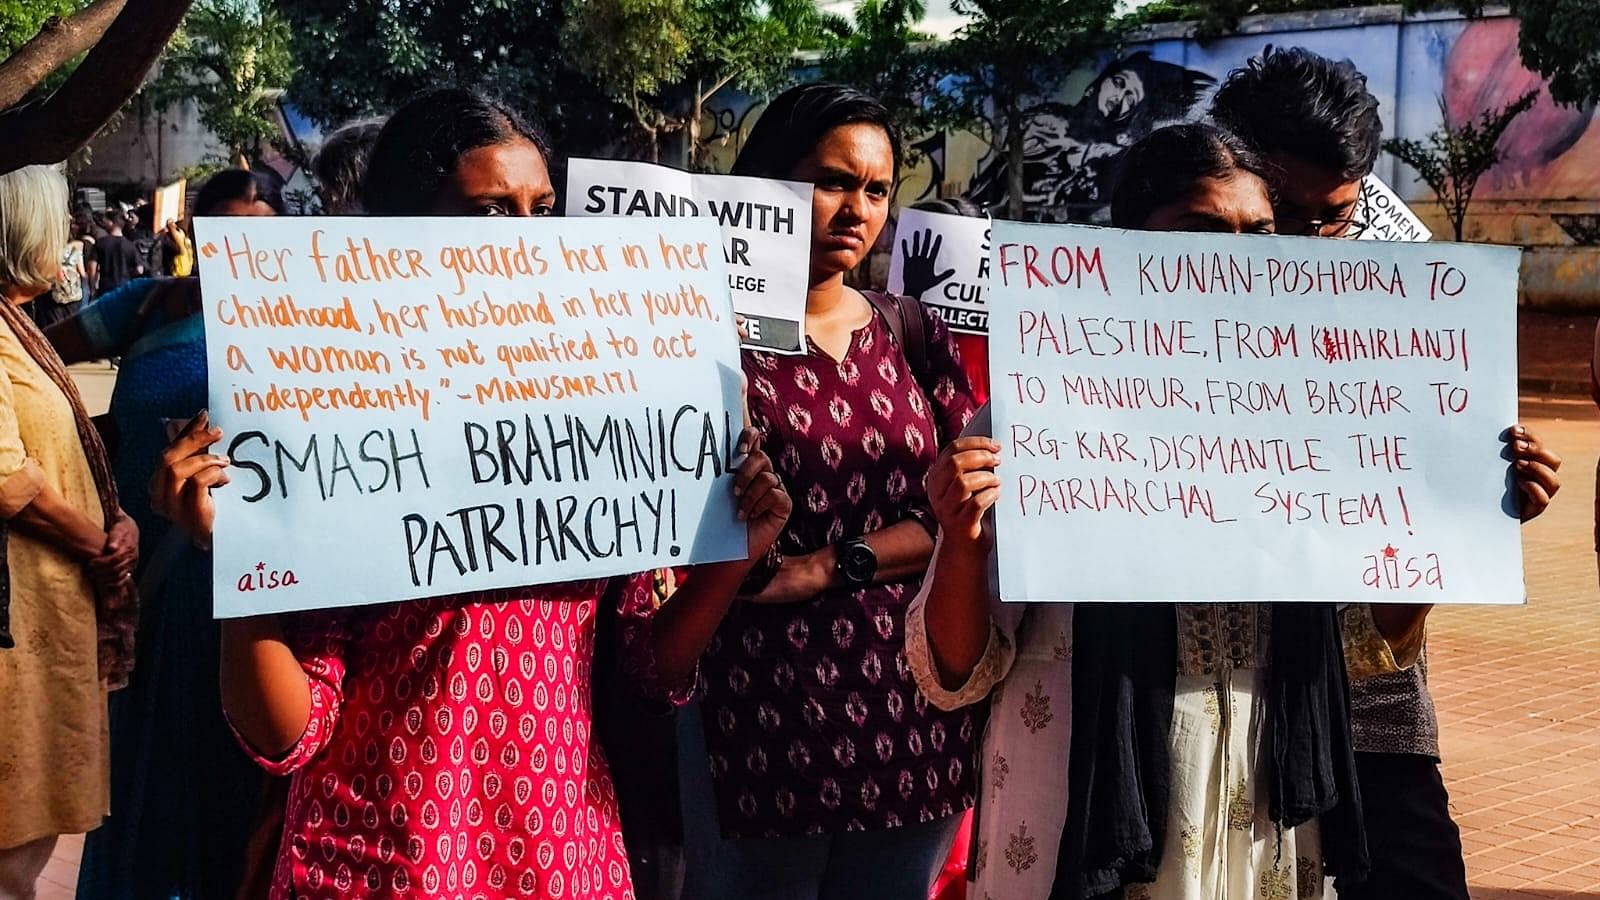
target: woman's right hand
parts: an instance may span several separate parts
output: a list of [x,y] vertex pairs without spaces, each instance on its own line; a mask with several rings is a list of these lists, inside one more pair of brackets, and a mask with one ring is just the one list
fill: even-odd
[[210,425],[207,411],[202,411],[191,420],[163,453],[150,484],[152,509],[167,518],[199,544],[210,546],[216,509],[210,495],[211,489],[228,483],[227,457],[208,454],[208,449],[223,438],[222,430]]
[[947,547],[963,546],[986,553],[992,547],[993,533],[983,525],[984,516],[999,498],[1000,479],[994,470],[1000,463],[1000,445],[989,437],[971,436],[958,439],[945,448],[928,472],[925,482],[928,497]]

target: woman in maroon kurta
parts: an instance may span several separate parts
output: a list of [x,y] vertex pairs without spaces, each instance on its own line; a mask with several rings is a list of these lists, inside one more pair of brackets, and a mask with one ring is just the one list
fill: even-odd
[[845,896],[922,900],[973,794],[975,721],[971,712],[940,713],[917,690],[902,653],[904,614],[932,548],[932,522],[921,481],[942,443],[960,432],[973,410],[967,380],[948,332],[935,316],[923,312],[927,365],[914,372],[891,326],[864,295],[843,285],[842,275],[859,263],[885,223],[899,146],[880,103],[857,92],[830,85],[808,85],[788,91],[767,107],[735,165],[735,172],[814,183],[811,277],[801,355],[746,351],[750,413],[796,507],[750,595],[728,615],[702,662],[701,735],[685,728],[685,800],[689,833],[686,896],[794,898]]

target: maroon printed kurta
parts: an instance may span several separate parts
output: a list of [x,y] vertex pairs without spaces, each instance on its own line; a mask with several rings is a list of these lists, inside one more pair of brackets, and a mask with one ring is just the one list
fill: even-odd
[[[921,581],[917,578],[858,590],[835,589],[807,602],[783,605],[738,604],[726,619],[702,662],[706,737],[722,828],[729,837],[776,836],[889,828],[951,815],[972,805],[978,720],[973,710],[944,713],[931,706],[916,686],[903,652],[905,612]],[[958,435],[974,411],[968,381],[949,333],[936,317],[926,313],[927,369],[918,380],[881,316],[855,332],[845,357],[837,362],[808,341],[808,352],[793,356],[745,352],[751,415],[796,506],[777,547],[786,555],[799,555],[911,519],[934,530],[922,482],[942,443]]]

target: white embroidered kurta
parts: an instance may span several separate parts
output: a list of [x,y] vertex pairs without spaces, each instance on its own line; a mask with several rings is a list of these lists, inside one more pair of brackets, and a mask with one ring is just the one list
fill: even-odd
[[[1252,604],[1178,605],[1178,651],[1175,705],[1170,738],[1172,771],[1166,843],[1156,883],[1127,888],[1126,900],[1294,900],[1324,896],[1320,844],[1315,822],[1279,834],[1269,816],[1261,746],[1266,726],[1264,666],[1270,650],[1270,607]],[[953,688],[942,683],[930,654],[926,623],[927,592],[934,580],[932,571],[907,612],[907,659],[922,692],[936,705],[950,710],[989,699],[990,715],[980,754],[979,803],[971,900],[1043,900],[1049,896],[1066,815],[1068,756],[1071,740],[1072,604],[1000,604],[996,558],[991,553],[988,579],[991,632],[985,652],[966,683]],[[1354,678],[1400,670],[1364,604],[1344,609],[1342,619],[1348,666]],[[987,434],[986,408],[967,433]]]

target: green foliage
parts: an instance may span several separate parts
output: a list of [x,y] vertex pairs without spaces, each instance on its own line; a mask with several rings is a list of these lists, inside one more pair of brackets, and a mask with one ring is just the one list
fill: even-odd
[[592,79],[604,94],[630,112],[652,158],[656,157],[662,133],[684,131],[691,166],[699,154],[698,127],[704,103],[721,88],[731,86],[758,94],[775,90],[790,81],[795,52],[822,45],[827,21],[809,0],[567,0],[562,36],[567,59],[575,69]]
[[329,128],[354,118],[387,114],[421,89],[443,85],[477,88],[514,106],[547,128],[563,151],[582,152],[607,144],[616,135],[615,109],[588,79],[566,66],[560,39],[563,19],[562,0],[272,0],[291,27],[298,70],[289,90],[297,109]]
[[1158,23],[1195,22],[1198,36],[1204,39],[1219,37],[1235,30],[1241,18],[1247,15],[1305,12],[1333,9],[1354,8],[1374,5],[1373,0],[1158,0],[1123,16],[1122,24],[1129,28]]
[[1547,77],[1551,96],[1559,102],[1576,105],[1600,103],[1600,4],[1592,0],[1511,0],[1511,10],[1521,21],[1519,45],[1523,62],[1529,69]]
[[231,158],[253,155],[261,145],[279,135],[278,115],[275,103],[293,75],[289,26],[276,12],[254,0],[202,0],[192,8],[161,62],[160,73],[149,89],[151,99],[161,106],[189,99],[196,101],[201,122],[227,146]]
[[851,85],[881,99],[894,116],[897,128],[908,145],[916,137],[939,129],[941,124],[928,100],[940,76],[938,55],[926,46],[933,37],[915,29],[927,11],[923,0],[860,0],[851,21],[834,24],[834,41],[824,58],[820,72],[824,80]]
[[1442,125],[1421,141],[1409,139],[1392,139],[1385,141],[1384,148],[1414,169],[1420,179],[1433,190],[1452,225],[1456,241],[1462,241],[1465,219],[1476,186],[1482,175],[1494,167],[1503,157],[1497,143],[1513,120],[1534,105],[1540,93],[1536,90],[1527,93],[1501,110],[1485,110],[1477,120],[1451,127],[1443,98],[1439,98]]

